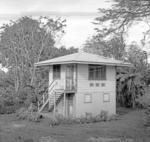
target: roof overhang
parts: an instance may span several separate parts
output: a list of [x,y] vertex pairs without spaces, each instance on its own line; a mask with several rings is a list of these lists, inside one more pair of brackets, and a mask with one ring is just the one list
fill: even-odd
[[44,66],[48,66],[60,64],[91,64],[104,65],[111,66],[126,67],[133,67],[133,65],[129,63],[125,62],[120,63],[116,63],[102,62],[93,62],[79,61],[75,61],[71,60],[73,61],[65,61],[59,62],[61,61],[57,62],[50,62],[46,63],[44,62],[40,62],[33,64],[37,67]]

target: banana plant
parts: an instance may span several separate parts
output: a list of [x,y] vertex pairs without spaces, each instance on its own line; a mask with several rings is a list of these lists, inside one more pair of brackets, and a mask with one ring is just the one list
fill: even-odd
[[140,73],[131,73],[127,71],[125,73],[125,71],[123,72],[119,72],[117,75],[117,100],[118,104],[122,105],[123,106],[135,108],[136,104],[136,101],[139,97],[144,95],[144,82],[142,81],[142,77]]

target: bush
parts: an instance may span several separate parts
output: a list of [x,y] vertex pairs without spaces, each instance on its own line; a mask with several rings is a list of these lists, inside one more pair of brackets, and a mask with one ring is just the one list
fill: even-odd
[[56,140],[50,136],[46,137],[41,137],[39,141],[40,142],[57,142],[57,140]]
[[75,118],[66,118],[61,115],[57,115],[54,117],[52,117],[47,120],[50,126],[53,126],[63,124],[79,124],[94,123],[104,121],[116,120],[117,119],[116,115],[108,115],[108,112],[106,111],[102,111],[100,114],[94,117],[92,116],[85,117]]
[[149,106],[150,102],[150,98],[148,98],[145,96],[141,97],[136,100],[136,106],[139,108],[145,109]]
[[16,113],[16,117],[19,119],[23,120],[27,120],[35,122],[40,122],[40,121],[42,117],[42,115],[41,115],[35,111],[36,109],[35,110],[36,107],[32,105],[34,104],[31,104],[30,107],[26,108],[20,108]]
[[0,114],[11,114],[16,112],[16,109],[15,108],[17,107],[13,106],[4,106],[0,105]]
[[144,121],[144,125],[149,127],[150,125],[150,107],[149,105],[145,111]]
[[133,142],[133,139],[125,138],[101,138],[103,137],[96,138],[92,137],[88,139],[88,142]]
[[37,113],[36,110],[35,106],[32,104],[33,105],[29,105],[31,106],[27,108],[23,108],[23,107],[19,109],[16,113],[16,117],[19,119],[23,120],[27,120],[35,122],[40,122],[44,117],[44,122],[48,123],[48,125],[53,127],[54,126],[64,124],[79,124],[94,123],[104,121],[116,120],[117,119],[116,115],[108,115],[108,112],[107,111],[103,111],[98,115],[94,117],[92,116],[76,118],[66,118],[59,114],[57,114],[54,118],[53,116],[49,117],[45,117],[41,114]]
[[16,107],[17,103],[16,105],[15,100],[12,96],[6,95],[4,96],[0,96],[0,114],[8,114],[15,113],[16,109],[17,105]]

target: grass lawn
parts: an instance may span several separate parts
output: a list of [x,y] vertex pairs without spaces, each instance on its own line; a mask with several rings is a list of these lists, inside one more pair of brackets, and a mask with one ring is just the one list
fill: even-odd
[[113,138],[124,137],[131,138],[135,140],[135,142],[150,142],[150,130],[149,130],[143,126],[143,119],[144,111],[140,110],[129,110],[131,111],[126,111],[126,113],[125,114],[121,113],[123,115],[120,115],[119,120],[115,120],[108,122],[104,122],[89,124],[81,124],[63,125],[52,127],[48,126],[48,123],[45,122],[37,123],[25,121],[17,121],[13,115],[1,115],[0,118],[0,142],[21,142],[21,139],[32,139],[36,141],[34,142],[38,142],[39,137],[47,136],[51,136],[58,140],[58,142],[84,142],[91,137],[102,137]]

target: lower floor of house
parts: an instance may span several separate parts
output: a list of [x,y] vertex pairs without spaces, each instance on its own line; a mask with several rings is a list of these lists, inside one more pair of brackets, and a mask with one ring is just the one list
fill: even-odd
[[79,92],[75,93],[66,93],[62,94],[61,98],[57,102],[55,106],[55,109],[53,109],[53,113],[60,114],[66,117],[71,117],[69,118],[77,117],[94,116],[98,115],[103,111],[105,111],[109,113],[110,114],[116,114],[116,93],[114,92],[93,92],[92,93],[88,92],[86,93],[82,92]]

